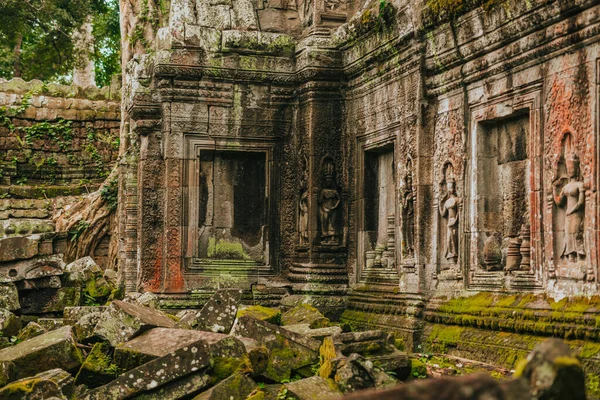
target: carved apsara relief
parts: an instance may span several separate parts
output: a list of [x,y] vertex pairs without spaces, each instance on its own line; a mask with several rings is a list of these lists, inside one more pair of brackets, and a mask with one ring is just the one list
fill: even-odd
[[439,211],[443,221],[441,229],[444,231],[439,233],[444,236],[443,247],[443,256],[447,263],[442,265],[442,270],[450,268],[449,264],[456,264],[458,260],[459,246],[459,221],[461,200],[456,191],[456,180],[453,165],[448,162],[444,165],[443,180],[440,185],[443,194],[439,202]]
[[339,212],[341,200],[341,195],[336,183],[336,170],[334,160],[331,156],[325,156],[321,162],[322,186],[318,197],[319,211],[320,233],[320,244],[325,245],[339,245]]
[[409,159],[406,166],[406,173],[404,181],[404,187],[402,193],[402,230],[403,258],[408,259],[414,258],[415,227],[414,204],[415,200],[412,175],[412,161]]
[[309,209],[308,207],[309,203],[308,176],[308,161],[303,153],[301,157],[301,166],[300,170],[302,174],[300,185],[300,191],[298,205],[298,222],[297,227],[300,246],[307,246],[309,243]]
[[584,260],[586,256],[584,241],[585,199],[585,189],[580,170],[580,160],[572,144],[572,138],[570,134],[566,134],[563,140],[561,159],[556,169],[552,185],[553,198],[557,212],[561,214],[556,220],[555,235],[562,235],[562,240],[554,238],[559,240],[558,255],[561,259],[573,263]]

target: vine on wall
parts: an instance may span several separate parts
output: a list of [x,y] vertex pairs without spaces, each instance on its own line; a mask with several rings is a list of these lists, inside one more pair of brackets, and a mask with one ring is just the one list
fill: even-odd
[[[50,185],[56,184],[61,170],[69,164],[83,169],[87,165],[91,163],[94,167],[94,176],[89,176],[81,180],[78,184],[86,184],[92,182],[87,178],[98,179],[103,179],[108,176],[111,166],[107,164],[106,150],[117,150],[119,146],[119,137],[110,132],[89,127],[85,129],[86,135],[81,143],[81,123],[59,117],[52,121],[42,121],[30,123],[24,114],[31,104],[32,97],[39,92],[30,91],[24,94],[18,106],[6,106],[0,107],[0,126],[7,129],[9,138],[13,138],[17,149],[9,149],[3,163],[0,163],[0,182],[22,185],[26,185],[29,179],[36,178]],[[3,179],[11,171],[12,179]],[[79,156],[76,152],[78,145],[82,148]],[[89,159],[86,163],[85,157]]]

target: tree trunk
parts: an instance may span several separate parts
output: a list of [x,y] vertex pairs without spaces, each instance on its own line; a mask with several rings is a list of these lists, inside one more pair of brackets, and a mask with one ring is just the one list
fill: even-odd
[[14,61],[13,64],[13,76],[16,77],[21,77],[22,73],[21,64],[21,48],[23,39],[23,35],[19,33],[17,37],[13,52]]

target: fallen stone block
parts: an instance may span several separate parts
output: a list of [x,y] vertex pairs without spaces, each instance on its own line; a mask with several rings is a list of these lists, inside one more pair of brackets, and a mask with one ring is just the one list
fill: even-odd
[[387,354],[365,357],[372,362],[374,366],[379,368],[384,371],[390,371],[394,373],[396,378],[402,380],[409,377],[411,369],[411,361],[405,352],[395,351]]
[[153,293],[149,292],[142,293],[136,292],[130,292],[125,295],[123,301],[134,304],[155,309],[159,309],[159,299],[157,295]]
[[58,254],[47,256],[41,256],[26,260],[7,262],[0,264],[0,280],[4,282],[14,282],[33,279],[38,279],[50,276],[59,276],[63,274],[65,265],[62,255]]
[[62,318],[38,318],[37,321],[38,324],[43,327],[46,331],[50,331],[58,329],[64,326],[65,325],[63,322]]
[[197,312],[188,312],[177,324],[178,328],[194,329],[222,333],[229,333],[235,320],[244,290],[238,289],[221,289],[216,292],[207,302],[201,310]]
[[162,357],[180,348],[202,341],[208,345],[210,352],[212,364],[218,363],[218,358],[240,360],[246,353],[243,343],[238,339],[232,336],[209,332],[179,329],[155,328],[143,333],[128,342],[118,345],[115,349],[115,362],[122,370],[129,370],[157,358]]
[[334,380],[342,391],[346,393],[369,388],[375,387],[375,383],[372,377],[366,369],[356,360],[362,356],[354,354],[349,357],[343,358],[336,363]]
[[131,339],[143,331],[155,327],[159,327],[174,328],[175,322],[165,314],[157,310],[117,300],[115,300],[101,316],[94,330],[94,335],[109,342],[114,347]]
[[65,325],[74,325],[83,317],[90,314],[95,313],[101,313],[107,310],[108,306],[76,306],[72,307],[66,307],[63,312],[63,321]]
[[318,376],[314,376],[312,377],[284,384],[285,389],[287,389],[287,396],[293,396],[298,400],[332,400],[341,398],[343,394],[334,382],[324,379]]
[[0,383],[28,377],[49,369],[59,368],[68,371],[78,368],[83,362],[83,356],[81,352],[78,348],[72,334],[71,327],[66,326],[53,331],[48,332],[41,335],[7,348],[0,350],[0,369],[9,372],[6,376],[0,378]]
[[81,289],[73,287],[65,287],[58,289],[44,289],[23,291],[20,293],[21,311],[22,314],[42,314],[46,313],[61,312],[66,307],[79,305],[81,297]]
[[13,282],[0,283],[0,308],[6,309],[10,311],[14,311],[19,309],[20,305],[17,287]]
[[342,333],[342,328],[335,326],[313,329],[310,328],[310,324],[306,323],[301,324],[291,325],[284,325],[283,328],[290,331],[318,340],[322,341],[325,337],[338,335],[338,334]]
[[140,394],[153,391],[164,385],[173,382],[190,374],[201,375],[202,371],[210,366],[210,346],[205,340],[201,340],[179,349],[165,356],[155,359],[124,373],[108,384],[89,391],[80,398],[88,400],[124,399]]
[[89,388],[94,388],[108,383],[116,377],[115,374],[117,370],[116,366],[112,361],[112,350],[108,344],[103,342],[99,342],[94,345],[78,372],[75,379],[75,385],[85,385]]
[[46,329],[45,329],[40,325],[36,322],[30,322],[18,333],[17,338],[20,342],[25,341],[40,335],[46,333]]
[[39,240],[38,236],[34,235],[29,237],[20,236],[16,237],[9,237],[0,239],[0,262],[31,259],[38,254]]
[[0,389],[0,398],[4,400],[20,400],[24,399],[37,400],[56,398],[60,399],[71,398],[74,391],[74,381],[72,375],[65,371],[60,369],[52,369],[42,373],[13,382]]
[[73,331],[77,341],[81,343],[88,343],[96,341],[97,339],[94,334],[95,329],[102,316],[102,312],[92,312],[81,317],[73,326]]
[[310,328],[322,328],[328,326],[330,321],[318,310],[312,306],[304,303],[296,306],[282,314],[281,321],[284,326],[289,325],[308,324]]
[[91,257],[87,256],[77,260],[69,264],[65,267],[65,281],[67,286],[82,288],[83,294],[85,298],[97,303],[102,303],[107,300],[110,295],[115,288],[111,283],[104,278],[104,273]]
[[138,400],[174,400],[187,399],[209,387],[211,383],[211,377],[205,372],[197,372],[166,384],[154,390],[147,391],[134,399]]
[[21,319],[17,316],[8,310],[4,309],[0,309],[0,333],[3,337],[7,337],[9,338],[18,334],[22,326]]
[[259,320],[265,321],[276,325],[280,325],[281,319],[281,311],[277,309],[265,307],[258,305],[254,305],[238,309],[237,318],[248,316],[253,318]]
[[266,378],[279,382],[290,379],[292,371],[302,368],[315,363],[318,359],[318,353],[320,346],[320,342],[311,338],[308,338],[267,322],[255,319],[249,316],[241,316],[236,322],[231,333],[238,336],[254,338],[270,351],[268,365],[266,369],[262,374]]
[[18,291],[32,290],[47,289],[58,289],[62,287],[62,283],[59,276],[49,276],[36,279],[28,279],[15,282]]
[[242,399],[246,399],[250,393],[252,393],[258,386],[253,380],[243,374],[237,373],[222,381],[205,392],[204,392],[193,398],[193,400],[219,400]]

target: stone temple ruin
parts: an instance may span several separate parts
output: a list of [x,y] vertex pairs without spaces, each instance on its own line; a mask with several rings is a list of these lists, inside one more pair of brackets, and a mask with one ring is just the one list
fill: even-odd
[[[128,1],[122,8],[124,74],[122,78],[120,157],[106,151],[105,162],[119,165],[113,176],[119,199],[108,227],[88,241],[87,252],[78,252],[58,226],[38,239],[6,229],[0,243],[0,270],[4,279],[15,283],[21,301],[43,317],[83,303],[80,299],[55,306],[57,293],[71,286],[50,277],[62,275],[66,262],[97,252],[101,269],[107,269],[102,280],[139,301],[139,292],[152,298],[152,307],[174,314],[183,309],[200,309],[218,290],[241,290],[237,302],[295,310],[307,303],[320,311],[323,318],[374,334],[338,333],[335,352],[355,341],[366,357],[364,342],[395,344],[409,352],[434,352],[511,368],[547,337],[562,338],[580,358],[588,378],[588,395],[600,393],[599,184],[600,0],[498,0],[466,2],[437,0],[323,1],[173,0],[169,1]],[[103,337],[118,354],[121,346],[142,347],[134,338],[148,326],[147,340],[163,345],[159,329],[190,329],[192,314],[181,313],[178,325],[117,300],[102,315],[135,315],[140,321],[125,345],[95,324],[76,340]],[[241,337],[267,335],[274,326],[239,318],[234,328]],[[92,103],[96,114],[65,117],[81,124],[102,120],[98,130],[115,122],[115,115]],[[314,331],[307,338],[286,339],[321,354],[321,372],[327,342]],[[132,383],[123,375],[84,398],[99,398]],[[177,333],[180,346],[204,340],[221,349],[220,339]],[[44,279],[47,307],[31,291],[30,281]],[[5,186],[14,185],[24,172],[13,166],[3,177]],[[47,261],[30,261],[70,253],[53,274]],[[518,382],[496,389],[510,398],[525,389]],[[24,247],[13,256],[1,242],[10,239]],[[15,210],[18,195],[9,189],[5,209]],[[110,95],[86,94],[93,101],[112,101]],[[169,355],[147,354],[146,362]],[[279,382],[283,378],[270,372],[269,380]],[[68,220],[69,232],[81,227]],[[146,377],[141,363],[134,370]],[[332,327],[311,325],[309,330]],[[101,182],[88,170],[92,182]],[[65,204],[54,201],[54,210]]]

